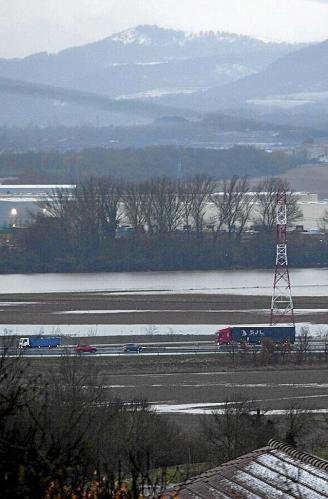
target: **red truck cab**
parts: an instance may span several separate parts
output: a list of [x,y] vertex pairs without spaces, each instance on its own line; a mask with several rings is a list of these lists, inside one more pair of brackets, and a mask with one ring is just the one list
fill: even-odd
[[228,328],[221,329],[216,332],[216,335],[215,340],[218,346],[219,345],[225,345],[231,343],[232,339],[232,331],[231,327],[226,327]]

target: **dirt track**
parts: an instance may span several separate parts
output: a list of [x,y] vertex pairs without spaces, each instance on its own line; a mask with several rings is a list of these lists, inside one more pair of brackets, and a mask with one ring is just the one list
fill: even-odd
[[[46,294],[34,294],[0,295],[0,323],[5,324],[142,324],[197,324],[264,323],[268,321],[268,309],[270,305],[270,298],[264,296],[175,294],[151,295],[117,295],[93,293],[48,293]],[[295,297],[294,304],[296,309],[323,309],[323,312],[308,311],[297,314],[297,322],[311,322],[321,324],[328,323],[327,297]]]

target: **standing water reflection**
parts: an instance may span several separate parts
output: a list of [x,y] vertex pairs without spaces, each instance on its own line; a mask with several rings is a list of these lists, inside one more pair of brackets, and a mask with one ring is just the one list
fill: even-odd
[[[135,292],[152,293],[160,292],[169,293],[193,293],[263,295],[271,295],[273,280],[273,270],[233,270],[223,271],[214,271],[143,272],[105,273],[71,273],[5,274],[0,276],[1,288],[1,293],[39,293],[62,292],[94,292],[131,293]],[[304,296],[328,296],[328,269],[292,269],[290,272],[293,295]]]

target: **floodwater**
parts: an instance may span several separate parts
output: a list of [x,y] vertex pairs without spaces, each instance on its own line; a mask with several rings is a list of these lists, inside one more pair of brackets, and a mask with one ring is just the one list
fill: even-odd
[[[163,293],[193,293],[263,295],[272,295],[273,270],[231,270],[223,271],[218,271],[141,272],[103,273],[50,273],[28,274],[5,274],[0,276],[0,293],[40,293],[63,292],[106,292],[119,294],[136,293],[148,294]],[[289,272],[294,296],[328,296],[328,268],[318,269],[294,269]]]
[[[104,375],[103,386],[113,393],[119,393],[123,400],[130,400],[134,397],[144,396],[158,413],[181,414],[211,414],[214,409],[219,413],[226,407],[227,401],[235,402],[249,400],[254,410],[258,408],[264,410],[266,414],[284,414],[293,407],[309,409],[315,412],[328,413],[328,398],[326,374],[324,370],[318,369],[305,370],[289,369],[287,377],[284,369],[271,370],[223,371],[210,372],[205,369],[192,372],[171,372],[155,373],[151,372],[139,374],[124,374],[120,373]],[[218,359],[218,368],[220,363]]]

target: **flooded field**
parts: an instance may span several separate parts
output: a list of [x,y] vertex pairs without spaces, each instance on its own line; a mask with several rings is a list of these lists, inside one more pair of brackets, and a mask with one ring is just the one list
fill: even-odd
[[[170,334],[171,329],[178,330],[180,325],[186,326],[185,331],[191,332],[203,325],[209,324],[212,331],[219,325],[258,324],[268,324],[271,301],[268,295],[244,295],[215,293],[183,293],[149,294],[145,293],[129,294],[80,292],[78,293],[0,294],[0,324],[12,330],[15,324],[20,329],[25,325],[33,325],[39,328],[50,325],[67,330],[70,325],[88,332],[92,335],[110,334],[109,331],[121,329],[126,334],[142,331],[148,326],[149,334],[154,334],[160,326],[164,326],[165,334]],[[308,323],[313,324],[328,324],[327,298],[323,296],[295,296],[294,302],[295,314],[298,324]]]
[[261,409],[285,411],[293,406],[316,411],[328,411],[328,396],[327,371],[323,369],[287,370],[270,370],[226,371],[220,370],[218,360],[218,370],[214,372],[175,372],[159,374],[148,373],[136,374],[112,374],[104,377],[104,389],[116,394],[128,400],[134,397],[146,397],[151,404],[158,412],[174,414],[208,414],[215,410],[221,410],[227,400],[251,400]]

